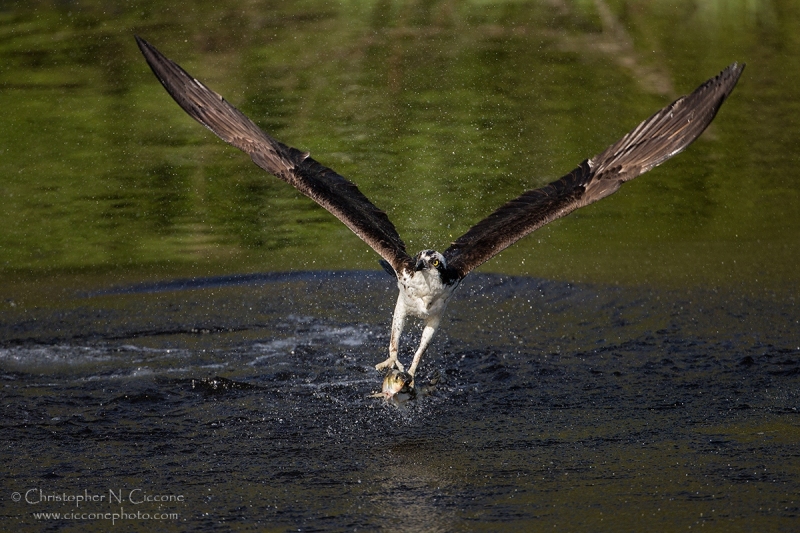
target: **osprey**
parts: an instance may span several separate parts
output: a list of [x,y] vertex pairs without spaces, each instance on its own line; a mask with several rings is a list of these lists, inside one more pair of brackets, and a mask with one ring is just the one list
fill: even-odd
[[405,367],[398,361],[399,341],[407,315],[417,317],[425,321],[421,339],[407,372],[412,381],[421,358],[439,325],[448,302],[456,288],[468,273],[526,235],[554,220],[617,191],[622,184],[653,168],[682,151],[704,131],[736,84],[745,66],[733,63],[715,77],[705,82],[689,95],[680,98],[654,114],[600,154],[583,161],[572,172],[542,188],[530,190],[503,205],[456,240],[442,253],[426,249],[412,258],[389,218],[358,190],[355,184],[314,160],[309,154],[274,140],[241,112],[138,36],[137,43],[152,70],[170,95],[192,117],[225,141],[247,153],[258,166],[290,184],[334,215],[382,257],[381,265],[397,278],[399,293],[392,322],[388,359],[376,365],[376,369],[396,369],[403,373]]

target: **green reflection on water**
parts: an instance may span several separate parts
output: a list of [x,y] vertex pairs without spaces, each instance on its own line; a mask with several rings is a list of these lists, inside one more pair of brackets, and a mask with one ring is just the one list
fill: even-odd
[[190,120],[169,98],[146,67],[131,36],[139,33],[242,109],[274,136],[304,150],[349,178],[392,218],[411,251],[431,247],[441,249],[505,200],[555,179],[607,146],[652,112],[737,60],[750,63],[741,82],[707,134],[685,153],[622,189],[620,193],[541,230],[485,265],[483,270],[579,281],[723,285],[745,281],[775,286],[798,282],[798,187],[794,172],[800,129],[798,122],[798,7],[791,1],[771,2],[419,2],[258,3],[218,8],[210,2],[170,8],[146,1],[111,10],[102,1],[17,6],[2,13],[0,100],[5,126],[0,132],[1,159],[0,266],[7,279],[70,271],[112,271],[138,277],[320,268],[332,269],[377,268],[377,256],[331,216]]

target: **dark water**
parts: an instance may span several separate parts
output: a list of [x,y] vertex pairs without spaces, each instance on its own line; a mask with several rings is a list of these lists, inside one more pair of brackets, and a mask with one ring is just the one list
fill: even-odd
[[[105,495],[106,502],[82,502],[81,512],[178,513],[157,523],[168,530],[375,530],[422,531],[551,529],[637,531],[645,527],[658,530],[793,531],[800,513],[798,440],[800,436],[800,340],[796,299],[780,295],[696,290],[680,292],[567,284],[528,278],[482,275],[467,280],[452,303],[449,318],[422,365],[422,381],[438,370],[444,379],[431,395],[397,409],[367,395],[379,389],[381,377],[371,366],[384,358],[395,288],[389,276],[365,272],[311,272],[103,287],[59,299],[57,306],[5,311],[0,322],[3,408],[3,515],[7,522],[35,529],[107,530],[109,520],[37,520],[32,512],[75,512],[75,503],[10,501],[11,492]],[[183,502],[138,502],[142,494],[183,496]],[[154,527],[155,522],[130,518],[115,522],[127,529]],[[121,490],[123,503],[106,501]],[[414,343],[418,330],[405,338]]]

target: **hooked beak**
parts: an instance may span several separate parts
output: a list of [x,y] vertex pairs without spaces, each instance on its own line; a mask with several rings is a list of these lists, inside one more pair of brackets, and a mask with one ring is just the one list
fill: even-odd
[[415,267],[415,271],[420,271],[425,269],[426,267],[425,263],[422,259],[418,259],[416,262]]

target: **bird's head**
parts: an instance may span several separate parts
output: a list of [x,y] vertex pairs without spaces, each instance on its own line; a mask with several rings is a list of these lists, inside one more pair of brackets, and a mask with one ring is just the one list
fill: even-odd
[[415,271],[432,270],[437,270],[442,273],[446,268],[446,260],[442,254],[433,250],[425,250],[418,253],[415,257]]

